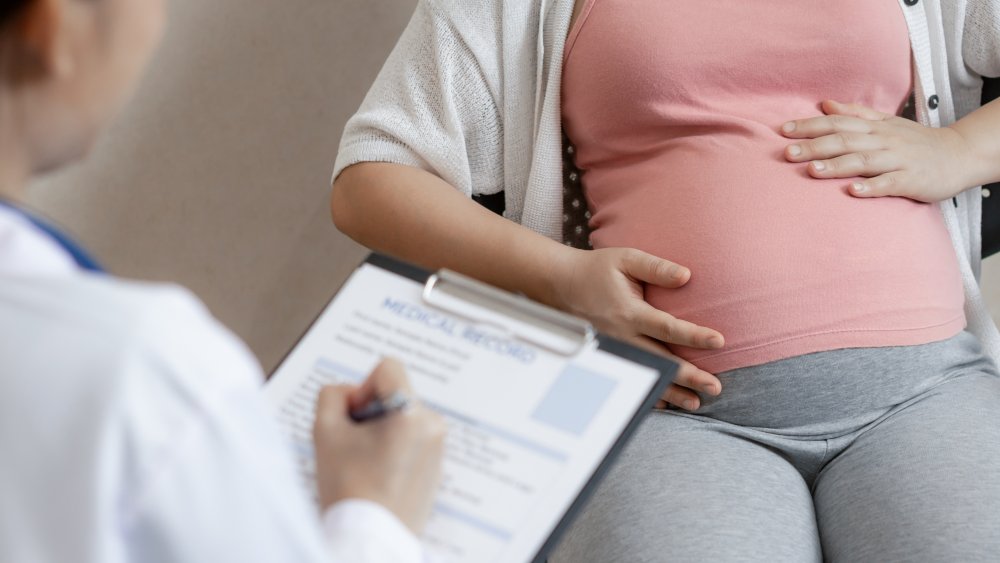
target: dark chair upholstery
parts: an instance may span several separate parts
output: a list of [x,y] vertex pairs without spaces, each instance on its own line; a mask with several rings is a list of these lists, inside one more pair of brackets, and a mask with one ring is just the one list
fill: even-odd
[[[983,237],[982,254],[984,258],[1000,251],[1000,183],[995,183],[984,187],[982,239]],[[984,104],[1000,96],[1000,78],[996,79],[989,79],[985,81],[982,100]]]

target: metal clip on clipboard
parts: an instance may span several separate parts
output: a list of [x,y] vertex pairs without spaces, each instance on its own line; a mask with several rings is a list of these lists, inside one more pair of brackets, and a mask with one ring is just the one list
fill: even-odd
[[422,296],[425,303],[463,318],[476,324],[487,326],[508,336],[564,356],[573,356],[593,345],[596,339],[592,325],[584,320],[537,303],[526,298],[490,286],[473,279],[449,270],[441,270],[427,278]]

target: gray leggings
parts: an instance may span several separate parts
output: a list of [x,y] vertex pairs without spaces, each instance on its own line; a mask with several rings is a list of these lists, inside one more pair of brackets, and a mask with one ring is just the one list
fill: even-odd
[[1000,561],[1000,377],[993,362],[984,356],[975,337],[964,332],[948,340],[919,346],[822,352],[720,374],[725,391],[695,414],[660,411],[649,416],[550,559],[554,562],[619,561],[846,561]]

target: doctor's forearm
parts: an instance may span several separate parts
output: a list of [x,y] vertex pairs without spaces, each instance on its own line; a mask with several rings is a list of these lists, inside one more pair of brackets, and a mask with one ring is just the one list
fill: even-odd
[[491,212],[457,191],[439,177],[414,167],[381,163],[362,163],[346,169],[334,183],[331,207],[334,222],[340,230],[358,242],[375,250],[390,253],[429,269],[449,268],[511,291],[521,292],[543,303],[558,306],[557,271],[567,256],[575,251]]

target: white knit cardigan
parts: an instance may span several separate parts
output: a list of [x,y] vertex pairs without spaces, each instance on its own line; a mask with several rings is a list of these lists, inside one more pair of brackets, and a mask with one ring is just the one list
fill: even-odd
[[[561,81],[563,52],[575,1],[569,0],[420,0],[411,20],[358,112],[347,123],[335,167],[334,178],[346,167],[361,162],[391,162],[418,167],[434,173],[467,195],[505,193],[506,217],[558,241],[562,235],[562,160]],[[908,24],[914,58],[916,114],[922,124],[935,127],[949,124],[979,107],[983,76],[1000,77],[1000,0],[898,0]],[[979,286],[981,259],[981,189],[977,187],[939,204],[958,256],[963,279],[968,330],[977,335],[989,356],[1000,360],[1000,335],[988,311]]]

